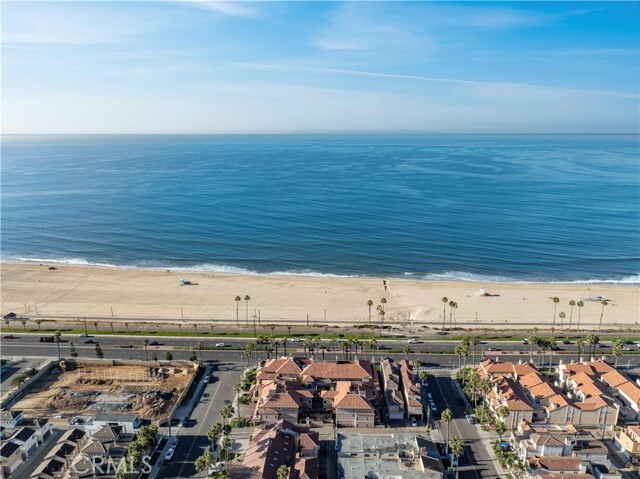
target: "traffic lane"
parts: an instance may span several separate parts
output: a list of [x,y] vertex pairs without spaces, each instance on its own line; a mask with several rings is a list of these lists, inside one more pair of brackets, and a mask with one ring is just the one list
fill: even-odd
[[233,386],[239,379],[242,373],[242,367],[238,365],[219,368],[211,372],[211,380],[204,388],[200,397],[190,416],[192,423],[191,427],[183,427],[178,435],[179,441],[173,459],[163,468],[162,478],[176,478],[193,477],[196,473],[194,464],[196,459],[203,454],[210,443],[206,435],[212,424],[216,421],[221,421],[220,411],[225,403],[233,399]]
[[[490,456],[478,434],[477,426],[467,423],[465,416],[465,403],[454,382],[454,378],[443,376],[433,376],[433,382],[432,393],[438,402],[451,409],[454,418],[449,425],[449,435],[456,435],[462,439],[465,447],[463,456],[459,458],[460,470],[460,476],[464,479],[479,479],[497,477],[497,473]],[[446,437],[448,424],[441,422],[440,427],[441,433]]]

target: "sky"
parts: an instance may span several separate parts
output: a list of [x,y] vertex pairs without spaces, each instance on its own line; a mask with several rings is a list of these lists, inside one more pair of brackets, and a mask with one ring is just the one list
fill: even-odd
[[640,3],[634,2],[404,2],[393,1],[295,2],[211,2],[197,0],[177,2],[139,1],[2,2],[2,133],[295,133],[320,132],[533,133],[638,133],[640,126]]

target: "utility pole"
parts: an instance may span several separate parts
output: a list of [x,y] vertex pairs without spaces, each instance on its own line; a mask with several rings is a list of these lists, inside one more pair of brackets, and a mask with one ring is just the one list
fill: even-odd
[[110,307],[111,311],[111,316],[114,317],[114,314],[113,309],[114,308]]
[[88,335],[88,331],[87,326],[86,317],[82,318],[84,319],[85,333],[87,335]]

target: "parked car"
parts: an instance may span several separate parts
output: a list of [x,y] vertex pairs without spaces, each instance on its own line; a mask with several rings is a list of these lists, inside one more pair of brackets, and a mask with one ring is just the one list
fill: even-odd
[[6,320],[10,320],[16,318],[16,313],[12,312],[10,312],[6,314],[2,317]]
[[430,401],[431,399],[432,401],[433,397],[431,393],[427,393],[427,396]]
[[223,342],[218,342],[220,343],[216,343],[215,346],[216,347],[224,347],[227,345]]
[[411,426],[413,427],[417,427],[417,422],[416,418],[412,417],[411,420]]
[[209,376],[205,376],[205,377],[203,381],[204,384],[208,384],[209,382],[210,377]]
[[476,420],[474,416],[470,414],[468,414],[465,416],[467,421],[471,424],[475,424],[476,422]]
[[454,455],[450,453],[449,455],[449,459],[451,464],[453,467],[457,467],[458,465],[458,460],[455,455]]
[[173,448],[169,448],[165,456],[165,461],[170,461],[175,453],[175,449]]

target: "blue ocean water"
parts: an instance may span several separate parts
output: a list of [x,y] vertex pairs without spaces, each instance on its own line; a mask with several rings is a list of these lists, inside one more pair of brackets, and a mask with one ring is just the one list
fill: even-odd
[[412,278],[514,281],[583,281],[640,282],[640,181],[639,138],[632,136],[287,135],[158,136],[4,136],[2,146],[2,259],[6,261],[38,261],[266,274],[313,274],[391,276]]

